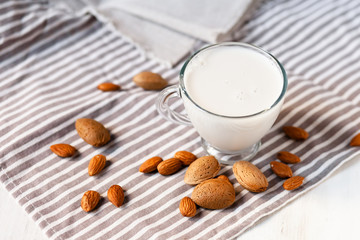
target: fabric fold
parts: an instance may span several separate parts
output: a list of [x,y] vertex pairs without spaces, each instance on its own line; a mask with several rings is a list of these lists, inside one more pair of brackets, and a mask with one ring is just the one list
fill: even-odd
[[89,13],[94,15],[101,21],[105,23],[114,31],[128,39],[137,46],[148,57],[156,60],[164,64],[169,67],[175,65],[199,45],[199,42],[212,43],[231,40],[234,29],[240,27],[251,15],[257,5],[259,4],[260,0],[248,0],[238,1],[234,0],[214,1],[201,0],[197,1],[187,0],[180,1],[172,0],[167,1],[159,0],[118,0],[120,1],[110,0],[101,1],[95,0],[64,0],[62,1],[51,1],[52,7],[61,9],[69,13],[74,13],[79,15]]

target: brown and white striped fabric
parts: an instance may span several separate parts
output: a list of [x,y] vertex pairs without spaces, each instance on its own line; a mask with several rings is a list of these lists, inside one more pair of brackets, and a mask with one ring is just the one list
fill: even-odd
[[[201,147],[198,135],[192,127],[172,124],[158,116],[154,102],[159,92],[144,91],[133,84],[132,76],[144,70],[160,73],[172,84],[177,84],[179,68],[167,69],[155,62],[144,58],[136,47],[108,29],[91,15],[80,17],[70,16],[50,8],[46,1],[0,1],[0,181],[33,219],[51,239],[228,239],[235,238],[262,217],[268,215],[317,185],[359,150],[348,146],[350,140],[360,129],[360,2],[355,0],[274,0],[264,2],[249,22],[235,36],[237,40],[255,44],[273,53],[285,66],[289,79],[289,85],[282,111],[272,130],[264,138],[261,150],[252,162],[264,172],[270,183],[266,192],[255,194],[242,189],[236,181],[229,166],[222,168],[219,173],[228,175],[237,190],[236,201],[230,208],[219,210],[199,209],[195,218],[185,218],[179,213],[178,206],[180,199],[191,194],[193,187],[183,184],[184,169],[170,177],[157,174],[146,175],[138,172],[139,165],[148,158],[157,155],[169,159],[177,150],[188,150],[200,156],[205,154]],[[305,177],[304,186],[294,191],[285,191],[282,187],[283,181],[272,174],[269,164],[280,150],[290,151],[301,157],[302,162],[292,166],[294,173]],[[74,127],[75,119],[84,117],[93,118],[103,123],[112,133],[112,141],[101,148],[93,148],[78,137]],[[90,214],[80,210],[80,199],[86,190],[97,190],[104,198],[98,209]],[[99,176],[88,177],[87,166],[92,156],[100,153],[106,155],[110,163]],[[294,125],[306,129],[310,134],[310,138],[304,142],[295,142],[285,137],[280,130],[283,125]],[[67,143],[76,147],[80,154],[74,158],[60,159],[49,150],[49,146],[56,143]],[[106,199],[107,189],[114,184],[120,184],[125,190],[125,204],[117,209]],[[97,84],[108,81],[120,84],[124,90],[117,92],[102,92],[96,89]],[[181,101],[175,103],[175,107],[181,108]]]

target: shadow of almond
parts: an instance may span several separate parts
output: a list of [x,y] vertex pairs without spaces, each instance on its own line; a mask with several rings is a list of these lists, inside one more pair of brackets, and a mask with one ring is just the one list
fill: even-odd
[[77,161],[81,159],[82,154],[81,154],[77,149],[75,153],[72,157],[68,158],[61,158],[64,159],[71,161]]
[[116,140],[116,136],[114,134],[110,134],[110,139],[108,143],[105,145],[101,147],[105,150],[103,150],[102,154],[106,155],[105,156],[110,154],[117,150],[120,144],[121,143],[116,143],[115,138]]
[[98,210],[104,203],[104,197],[100,196],[100,199],[97,205],[96,206],[91,212],[94,212]]
[[96,177],[94,178],[99,179],[103,177],[107,172],[108,167],[112,165],[113,164],[112,162],[107,160],[105,163],[105,167],[101,170],[101,172],[91,177]]

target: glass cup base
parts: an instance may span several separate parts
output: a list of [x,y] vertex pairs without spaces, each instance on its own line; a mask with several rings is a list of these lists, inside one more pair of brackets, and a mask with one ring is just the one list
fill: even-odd
[[232,165],[236,162],[242,160],[247,161],[254,157],[258,151],[261,145],[261,141],[260,141],[249,147],[245,149],[235,152],[225,152],[218,149],[212,146],[202,138],[201,139],[202,146],[209,155],[213,155],[220,163],[227,165]]

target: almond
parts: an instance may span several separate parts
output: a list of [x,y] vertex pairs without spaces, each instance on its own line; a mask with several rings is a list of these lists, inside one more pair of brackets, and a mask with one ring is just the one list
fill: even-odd
[[272,161],[270,164],[272,170],[275,174],[281,178],[288,178],[292,177],[292,172],[291,168],[287,165],[283,163],[275,161]]
[[57,155],[61,157],[72,157],[76,152],[76,148],[68,144],[55,144],[51,146],[50,145],[50,150]]
[[155,73],[149,72],[141,72],[133,77],[133,82],[138,86],[146,90],[160,90],[166,87],[167,85],[167,81],[163,79],[161,75]]
[[107,196],[109,201],[117,207],[119,207],[123,204],[124,200],[124,193],[122,187],[118,185],[113,185],[108,189]]
[[283,188],[286,190],[293,190],[299,187],[303,184],[304,177],[300,176],[295,176],[293,177],[292,177],[286,180],[283,184]]
[[235,176],[237,180],[240,184],[242,186],[246,189],[252,192],[262,192],[266,190],[268,186],[268,182],[265,176],[256,166],[251,163],[247,161],[237,161],[233,166],[233,171]]
[[229,182],[220,178],[214,179],[209,179],[197,185],[194,189],[192,193],[191,198],[196,204],[202,207],[209,209],[220,209],[225,208],[230,206],[234,203],[235,199],[235,190],[232,184],[229,184]]
[[158,164],[159,164],[164,160],[160,157],[156,156],[147,160],[140,166],[139,171],[145,173],[147,173],[155,171],[157,168]]
[[116,91],[121,89],[121,86],[114,84],[110,82],[106,82],[101,84],[100,84],[96,87],[100,90],[105,92],[106,91]]
[[181,169],[182,165],[181,161],[180,160],[175,158],[171,158],[161,162],[161,163],[158,164],[157,169],[160,174],[165,175],[170,175],[174,173],[175,173]]
[[97,147],[103,146],[104,145],[108,142],[110,141],[110,134],[108,130],[99,122],[95,120],[87,118],[82,118],[76,120],[75,126],[79,136],[86,142],[91,145]]
[[100,195],[99,193],[95,191],[90,190],[86,192],[85,192],[81,200],[81,208],[86,212],[92,211],[97,205],[98,204],[100,199]]
[[285,163],[292,164],[300,162],[301,160],[298,156],[289,152],[285,151],[281,151],[277,154],[277,158],[281,161]]
[[360,133],[358,134],[352,138],[351,143],[350,141],[350,146],[360,146]]
[[196,205],[192,199],[188,197],[184,197],[180,202],[179,207],[180,212],[183,216],[188,217],[192,217],[196,215]]
[[90,160],[88,167],[88,172],[89,176],[93,176],[101,172],[104,167],[105,167],[106,163],[106,157],[103,155],[100,154],[95,156]]
[[190,164],[185,174],[184,178],[184,182],[187,184],[192,185],[196,185],[208,179],[214,178],[218,173],[221,168],[219,163],[215,157],[213,156],[204,156],[199,158]]
[[232,186],[232,183],[227,176],[223,175],[220,175],[216,178],[218,179],[222,179],[223,180]]
[[227,176],[223,175],[220,175],[216,178],[225,180],[229,182],[230,182],[230,181]]
[[296,140],[304,140],[308,138],[309,136],[308,132],[307,132],[303,129],[298,127],[290,126],[284,126],[283,129],[284,133],[290,138]]
[[193,161],[194,161],[198,158],[195,155],[190,152],[186,151],[179,151],[175,153],[174,158],[175,158],[179,159],[182,163],[182,164],[186,166],[190,165]]

